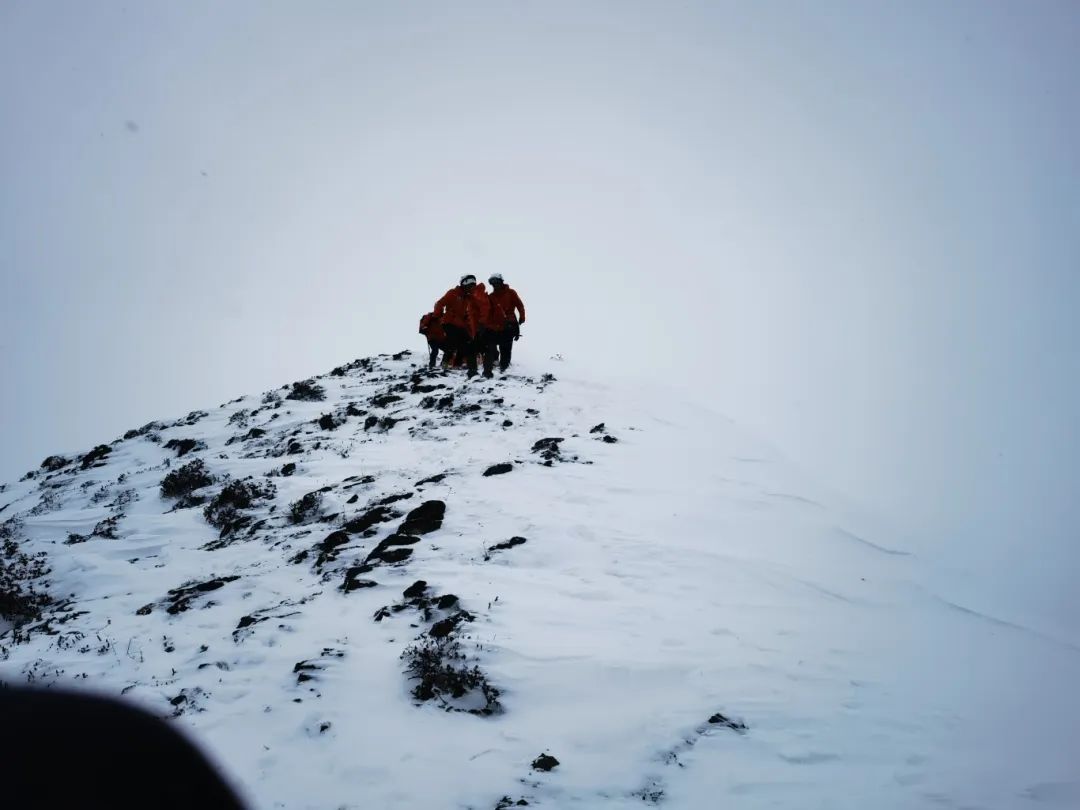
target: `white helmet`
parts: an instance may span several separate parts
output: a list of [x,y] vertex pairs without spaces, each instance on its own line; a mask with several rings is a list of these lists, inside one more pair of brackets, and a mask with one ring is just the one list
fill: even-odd
[[501,273],[493,273],[488,280],[493,284],[497,282],[504,283],[503,277]]
[[463,286],[469,284],[476,284],[476,279],[475,275],[471,274],[466,274],[461,276],[459,284]]

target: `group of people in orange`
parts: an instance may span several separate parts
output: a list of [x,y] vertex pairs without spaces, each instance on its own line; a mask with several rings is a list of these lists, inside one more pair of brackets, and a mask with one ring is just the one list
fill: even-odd
[[421,318],[419,331],[427,338],[430,352],[429,367],[435,367],[440,350],[444,367],[466,365],[469,378],[476,375],[478,357],[482,358],[484,377],[492,377],[495,362],[504,373],[510,365],[513,345],[520,336],[520,324],[525,323],[525,310],[519,294],[505,282],[501,274],[495,273],[488,280],[491,285],[490,293],[472,274],[462,276],[458,285],[452,288],[436,302],[434,309]]

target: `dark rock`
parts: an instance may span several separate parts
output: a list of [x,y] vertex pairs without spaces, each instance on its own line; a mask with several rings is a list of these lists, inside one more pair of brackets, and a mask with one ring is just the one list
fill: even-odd
[[260,438],[266,435],[266,430],[256,427],[252,427],[244,437],[246,439],[255,439]]
[[66,466],[71,463],[70,460],[62,456],[56,455],[52,455],[43,460],[40,467],[48,472],[54,472]]
[[366,418],[364,425],[364,430],[367,431],[374,427],[379,423],[379,417],[372,415]]
[[190,427],[209,415],[206,411],[196,410],[191,412],[185,417],[177,422],[174,426],[186,425]]
[[386,563],[398,563],[407,560],[412,554],[412,549],[408,548],[388,548],[379,550],[378,553],[373,552],[368,559],[376,558]]
[[315,547],[318,553],[315,563],[316,568],[320,568],[327,562],[336,559],[339,548],[351,541],[350,535],[343,531],[339,530],[333,532],[329,535]]
[[301,661],[294,665],[293,673],[297,675],[297,683],[303,683],[314,679],[313,673],[324,669],[317,664],[310,661]]
[[239,621],[236,629],[242,629],[253,625],[266,619],[262,618],[258,619],[250,615],[244,615]]
[[443,520],[445,516],[446,506],[444,502],[439,500],[430,500],[423,503],[408,513],[404,521],[398,531],[403,534],[425,534],[433,532],[441,528]]
[[384,558],[384,553],[387,549],[404,546],[413,545],[419,542],[419,538],[407,535],[399,534],[392,534],[380,542],[368,556],[368,560],[379,558]]
[[506,550],[525,543],[528,541],[523,537],[515,536],[508,540],[494,545],[490,547],[485,555],[485,560],[490,559],[490,553],[496,551]]
[[81,457],[81,465],[82,469],[87,469],[93,466],[97,466],[100,462],[104,461],[111,452],[111,448],[107,445],[98,445],[85,455]]
[[319,427],[324,430],[333,430],[340,425],[335,419],[332,414],[324,414],[316,421]]
[[353,534],[362,533],[376,525],[400,517],[401,513],[386,506],[377,506],[368,510],[361,515],[348,521],[344,526],[344,530]]
[[440,609],[446,610],[458,604],[459,599],[456,595],[450,594],[447,594],[440,596],[436,602],[436,606]]
[[426,484],[434,483],[438,483],[442,481],[446,478],[446,474],[445,473],[439,474],[417,481],[415,486],[419,487]]
[[508,428],[513,426],[513,422],[511,420],[507,419],[502,422],[502,427],[504,428]]
[[560,764],[558,760],[555,757],[545,753],[536,758],[532,764],[532,769],[547,772],[549,772]]
[[302,454],[304,450],[302,443],[296,440],[291,440],[288,444],[286,450],[287,454],[294,455]]
[[600,423],[589,430],[590,434],[604,433],[606,429],[605,427],[605,423]]
[[174,450],[178,457],[182,457],[190,452],[207,449],[207,445],[203,442],[188,438],[183,439],[172,439],[163,446],[167,449]]
[[557,437],[541,439],[533,444],[531,452],[540,454],[542,458],[549,462],[561,459],[561,453],[559,445],[565,440]]
[[345,489],[349,489],[373,483],[376,480],[374,475],[367,475],[363,476],[351,476],[344,479]]
[[357,494],[353,494],[346,502],[348,504],[353,504],[357,502],[359,497]]
[[748,727],[745,723],[727,717],[721,713],[716,713],[709,718],[708,723],[714,725],[720,725],[731,729],[741,733],[747,731]]
[[350,402],[346,408],[346,415],[356,417],[365,415],[366,411],[359,409],[355,404]]
[[513,470],[513,465],[510,463],[500,463],[488,468],[483,474],[484,477],[488,477],[508,473]]
[[225,585],[238,579],[238,574],[224,577],[217,577],[206,581],[191,584],[172,589],[168,593],[168,597],[171,603],[166,609],[167,613],[174,615],[187,610],[192,602],[198,595],[220,589]]
[[414,497],[414,493],[403,493],[399,494],[392,494],[376,502],[379,505],[388,505],[395,502],[408,499]]
[[337,548],[350,542],[351,538],[347,532],[339,530],[331,533],[319,544],[318,548],[324,552],[329,552]]
[[352,566],[346,571],[342,589],[346,593],[363,588],[375,587],[377,583],[371,580],[359,578],[362,574],[372,570],[372,566],[368,565]]
[[151,603],[143,606],[136,611],[136,615],[147,615],[151,613],[153,609],[153,604]]
[[301,401],[320,401],[325,399],[325,390],[311,379],[292,383],[292,389],[285,399]]
[[427,589],[427,582],[423,580],[418,580],[403,591],[403,596],[406,598],[413,598],[422,596]]
[[280,472],[283,477],[287,477],[292,475],[296,471],[297,467],[296,463],[290,462],[283,465]]
[[462,623],[472,622],[475,617],[467,611],[462,610],[449,617],[434,623],[429,631],[430,636],[437,639],[447,637]]
[[611,444],[619,442],[616,437],[609,435],[605,435],[602,439],[603,442]]
[[370,400],[371,405],[375,407],[384,408],[391,403],[401,401],[403,397],[393,394],[382,394],[374,397]]

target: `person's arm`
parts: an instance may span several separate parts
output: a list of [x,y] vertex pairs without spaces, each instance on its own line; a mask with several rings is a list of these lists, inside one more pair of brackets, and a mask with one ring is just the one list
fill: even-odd
[[513,301],[514,309],[519,312],[518,320],[519,324],[525,322],[525,309],[522,301],[519,295],[514,290],[513,295]]
[[432,315],[437,319],[441,319],[446,306],[446,304],[449,293],[445,294],[437,300],[432,311]]

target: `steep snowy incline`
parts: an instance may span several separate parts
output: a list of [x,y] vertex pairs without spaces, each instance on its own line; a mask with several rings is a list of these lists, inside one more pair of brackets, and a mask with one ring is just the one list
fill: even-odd
[[[1073,760],[1080,652],[1064,643],[965,610],[924,587],[918,559],[837,513],[772,451],[709,410],[669,401],[662,392],[547,375],[467,381],[456,373],[428,370],[406,353],[353,362],[318,378],[166,423],[153,423],[75,458],[51,457],[40,471],[0,492],[0,510],[8,562],[56,600],[0,638],[0,677],[11,683],[84,685],[132,699],[190,728],[258,807],[639,807],[855,808],[1076,806],[1080,796]],[[1020,694],[1009,683],[1037,681],[1044,689]],[[44,552],[47,574],[32,555]]]

